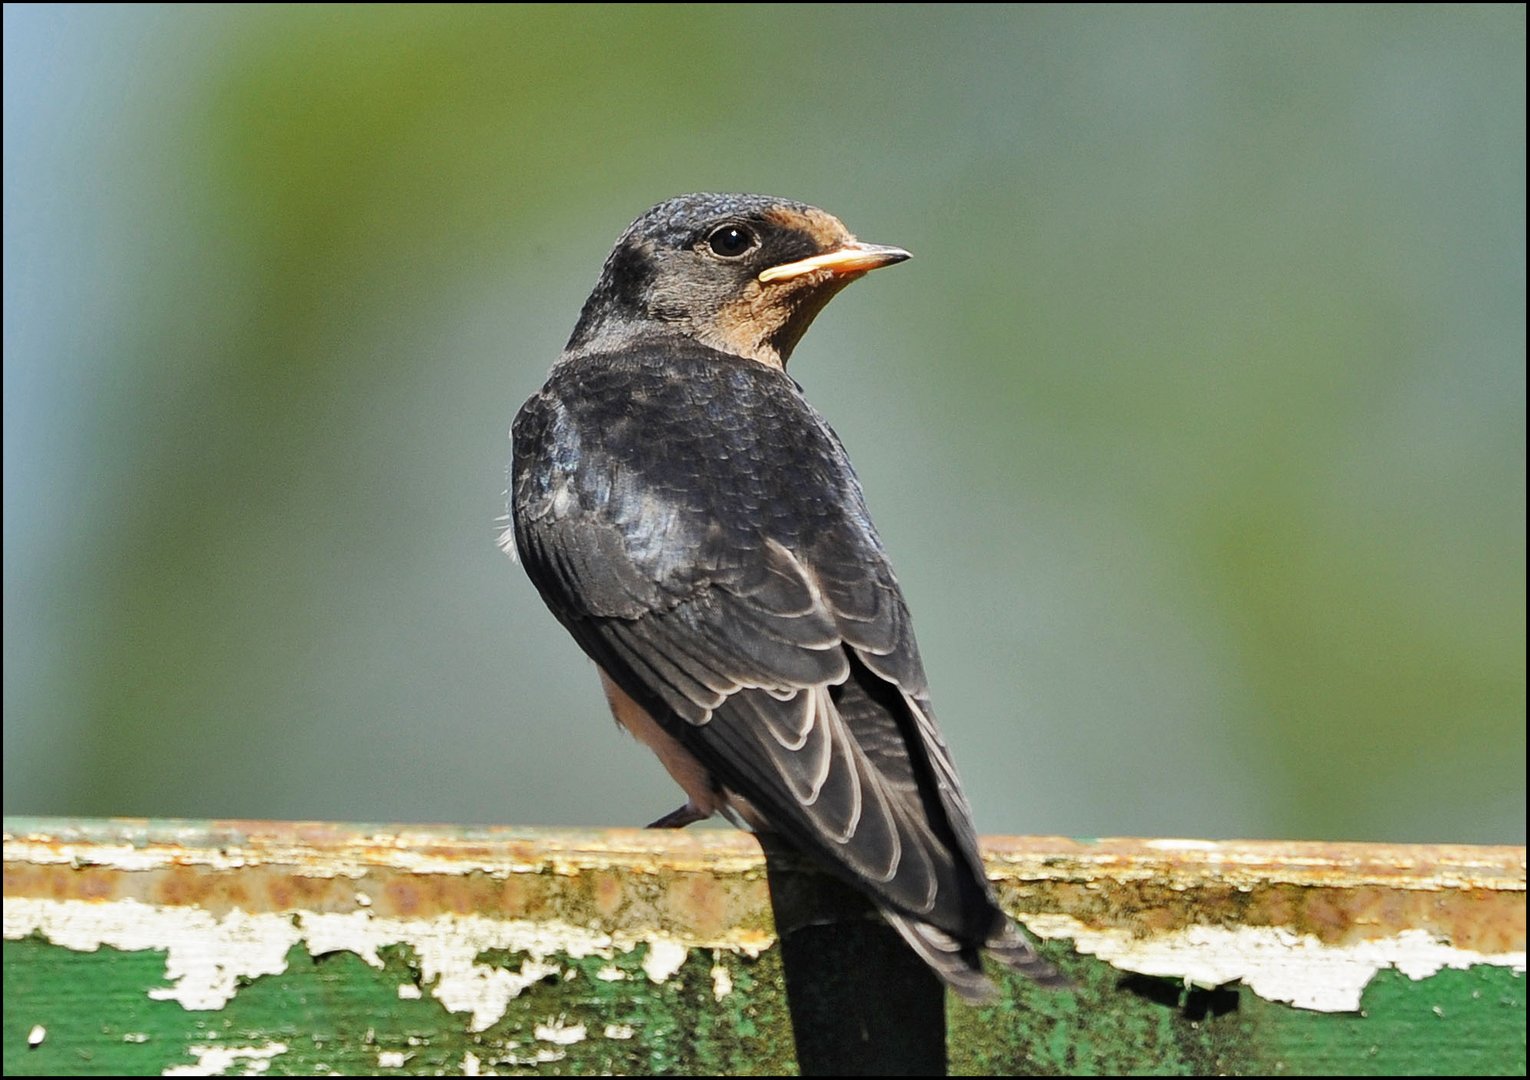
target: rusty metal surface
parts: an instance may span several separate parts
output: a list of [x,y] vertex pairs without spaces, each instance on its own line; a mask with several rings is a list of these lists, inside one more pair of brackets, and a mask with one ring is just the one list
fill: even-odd
[[[92,900],[131,898],[166,906],[196,906],[209,911],[354,911],[401,917],[451,913],[533,919],[554,915],[590,926],[650,926],[687,937],[712,939],[730,930],[772,936],[763,858],[753,837],[733,831],[565,830],[523,828],[239,821],[197,822],[11,820],[5,831],[5,896]],[[991,837],[983,841],[991,873],[1011,907],[1034,913],[1065,913],[1085,925],[1123,927],[1144,935],[1193,924],[1281,926],[1337,945],[1419,928],[1464,948],[1488,953],[1525,949],[1525,849],[1514,847]]]
[[[113,1074],[210,1067],[219,1053],[270,1055],[270,1073],[473,1070],[484,1066],[580,1073],[667,1071],[691,1074],[792,1071],[786,974],[761,851],[753,836],[725,830],[653,831],[305,823],[7,819],[4,835],[8,1012],[22,1004],[5,1044],[7,1071],[69,1071],[86,1059]],[[1051,1069],[1268,1074],[1273,1071],[1414,1070],[1418,1061],[1449,1061],[1461,1073],[1523,1068],[1524,848],[1126,839],[998,838],[983,841],[999,897],[1078,983],[1077,994],[1046,994],[1016,978],[1004,980],[996,1006],[953,1013],[952,1069],[1003,1074]],[[1448,1048],[1418,1022],[1450,1016]],[[809,947],[828,956],[849,934]],[[48,1031],[40,1051],[27,1038],[34,1027]]]
[[[769,918],[763,858],[751,835],[714,828],[688,831],[533,829],[490,826],[346,825],[308,821],[71,821],[60,818],[13,818],[5,830],[5,896],[90,899],[133,898],[152,903],[220,910],[346,910],[361,905],[380,913],[480,912],[533,916],[577,878],[590,909],[609,919],[656,874],[673,879],[661,903],[672,918],[713,929],[721,922]],[[1360,902],[1329,913],[1309,904],[1264,907],[1261,922],[1291,922],[1300,908],[1315,927],[1397,924],[1452,907],[1452,895],[1475,908],[1492,892],[1518,911],[1519,940],[1524,936],[1525,848],[1430,844],[1291,843],[1287,841],[1072,840],[1056,837],[986,837],[983,842],[991,878],[1053,910],[1099,910],[1102,889],[1149,891],[1164,902],[1190,890],[1217,890],[1246,899],[1272,889],[1289,897],[1313,890],[1352,893]]]
[[368,826],[271,822],[156,823],[127,821],[83,823],[11,821],[5,834],[5,896],[66,900],[135,900],[168,907],[196,907],[218,916],[236,908],[246,912],[366,912],[381,917],[418,918],[447,913],[534,920],[554,917],[588,927],[656,929],[692,940],[773,938],[763,859],[751,838],[719,831],[661,837],[638,830],[571,831],[431,826]]
[[[1086,842],[990,837],[984,844],[992,875],[1019,890],[1031,910],[1060,912],[1093,929],[1122,928],[1144,937],[1194,926],[1276,927],[1335,946],[1384,939],[1406,930],[1421,931],[1466,950],[1492,955],[1525,950],[1525,848],[1485,846],[1115,839]],[[1021,887],[1026,882],[1046,881],[1047,889]]]

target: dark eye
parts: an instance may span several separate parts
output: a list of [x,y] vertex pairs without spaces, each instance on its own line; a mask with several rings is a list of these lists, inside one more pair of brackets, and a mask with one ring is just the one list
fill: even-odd
[[726,258],[734,258],[743,254],[755,246],[756,241],[754,236],[748,229],[735,225],[725,225],[712,232],[708,238],[708,246],[715,255]]

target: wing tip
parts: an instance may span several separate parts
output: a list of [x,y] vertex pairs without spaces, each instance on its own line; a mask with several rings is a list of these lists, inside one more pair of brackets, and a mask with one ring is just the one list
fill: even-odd
[[1076,988],[1075,982],[1038,953],[1034,945],[1004,916],[1004,926],[979,947],[961,942],[947,932],[931,924],[921,922],[901,913],[883,910],[884,917],[945,984],[969,1004],[980,1005],[992,1002],[997,996],[997,987],[983,970],[981,955],[985,950],[1006,967],[1047,990],[1064,990]]
[[1005,917],[1003,928],[986,942],[985,947],[992,956],[1006,967],[1041,987],[1052,990],[1075,989],[1077,984],[1054,964],[1040,954],[1033,943],[1021,933],[1011,920]]

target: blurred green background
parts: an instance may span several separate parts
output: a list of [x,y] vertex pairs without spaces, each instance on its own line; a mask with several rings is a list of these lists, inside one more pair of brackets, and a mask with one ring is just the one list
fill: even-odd
[[735,7],[4,8],[4,809],[10,813],[640,824],[677,805],[678,789],[608,718],[593,670],[494,544],[512,414],[545,377],[615,236],[652,202],[692,189],[767,192],[822,205],[865,239],[909,247],[915,260],[857,285],[830,306],[793,358],[791,371],[846,441],[912,606],[939,710],[984,832],[1522,843],[1525,832],[1525,8],[1516,6],[1215,9]]

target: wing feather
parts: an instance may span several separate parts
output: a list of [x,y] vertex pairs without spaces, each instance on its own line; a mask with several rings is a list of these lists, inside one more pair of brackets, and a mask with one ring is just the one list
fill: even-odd
[[[976,852],[976,839],[950,757],[930,712],[925,680],[906,606],[838,440],[781,373],[712,353],[696,371],[684,373],[685,356],[669,355],[618,381],[608,366],[586,367],[567,386],[555,375],[516,419],[512,495],[515,541],[527,571],[552,610],[611,678],[730,789],[742,795],[771,825],[873,894],[879,904],[963,941],[983,941],[993,930],[995,910]],[[705,384],[716,400],[703,418],[683,408],[687,386]],[[637,423],[629,414],[638,406],[655,411]]]

